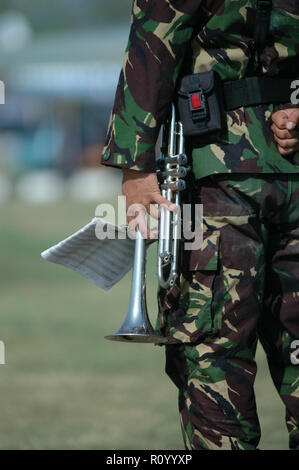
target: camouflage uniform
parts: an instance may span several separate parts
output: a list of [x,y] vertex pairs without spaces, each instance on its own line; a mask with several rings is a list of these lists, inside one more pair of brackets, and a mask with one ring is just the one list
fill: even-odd
[[[274,106],[270,104],[236,109],[227,113],[227,130],[211,141],[193,146],[190,151],[195,182],[192,191],[193,202],[204,204],[204,240],[201,249],[182,253],[180,277],[172,291],[159,290],[160,311],[159,328],[168,338],[166,370],[179,389],[179,404],[184,440],[188,449],[255,449],[259,442],[260,434],[253,387],[256,370],[254,355],[258,336],[266,352],[273,381],[286,407],[286,419],[290,437],[290,448],[299,448],[299,366],[290,359],[294,342],[299,339],[299,322],[296,317],[299,301],[299,179],[296,155],[282,157],[276,148],[270,128],[272,110],[291,105]],[[241,79],[247,74],[252,62],[252,37],[255,1],[243,0],[134,0],[133,5],[131,31],[117,90],[102,159],[103,164],[151,172],[155,171],[154,150],[161,123],[166,119],[179,75],[215,70],[223,80]],[[271,76],[299,77],[299,1],[274,0],[271,13],[269,38],[261,56],[262,73]]]

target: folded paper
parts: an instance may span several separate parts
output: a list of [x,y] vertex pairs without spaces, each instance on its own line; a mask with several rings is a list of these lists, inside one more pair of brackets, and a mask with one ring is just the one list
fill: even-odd
[[[135,241],[131,239],[126,235],[126,226],[118,227],[100,218],[96,217],[89,223],[70,236],[51,247],[41,253],[42,258],[48,261],[62,265],[75,271],[82,275],[104,290],[108,290],[116,284],[133,267]],[[109,233],[110,237],[103,238],[101,235],[106,232]],[[113,239],[110,235],[115,234]]]

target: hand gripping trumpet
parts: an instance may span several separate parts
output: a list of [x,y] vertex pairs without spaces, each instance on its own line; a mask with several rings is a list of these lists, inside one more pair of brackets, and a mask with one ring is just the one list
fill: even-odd
[[[146,299],[146,248],[145,241],[137,228],[136,234],[134,260],[130,300],[127,315],[121,327],[115,332],[104,337],[109,340],[148,343],[167,343],[166,338],[162,337],[155,331],[150,322],[147,310]],[[180,207],[180,191],[184,190],[186,186],[184,179],[187,174],[187,158],[184,152],[183,126],[176,118],[175,107],[172,103],[170,120],[161,128],[161,150],[157,173],[161,191],[164,198]],[[160,207],[158,254],[158,279],[162,288],[171,289],[174,285],[178,274],[179,246],[180,212],[171,212],[164,207]]]

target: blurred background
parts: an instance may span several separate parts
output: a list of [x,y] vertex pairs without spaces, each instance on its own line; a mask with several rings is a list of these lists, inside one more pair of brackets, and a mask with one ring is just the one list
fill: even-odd
[[[131,0],[0,0],[0,78],[5,84],[5,104],[0,106],[0,212],[1,216],[0,247],[0,340],[5,343],[6,365],[0,365],[0,394],[1,398],[0,449],[182,449],[176,390],[164,373],[164,349],[156,346],[108,342],[103,337],[119,328],[127,311],[131,278],[129,273],[112,291],[105,292],[70,270],[42,261],[40,252],[73,233],[92,219],[97,205],[103,202],[114,202],[121,191],[119,171],[102,167],[99,161],[119,73],[128,36]],[[287,449],[287,438],[284,421],[284,410],[273,388],[263,354],[259,347],[256,391],[263,435],[260,449]],[[148,260],[148,302],[153,324],[156,317],[155,247],[151,246]]]

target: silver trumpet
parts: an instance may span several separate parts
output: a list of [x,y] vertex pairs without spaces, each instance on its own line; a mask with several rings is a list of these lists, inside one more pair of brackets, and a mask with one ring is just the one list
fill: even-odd
[[[104,336],[108,340],[120,341],[163,344],[167,342],[166,338],[161,336],[151,325],[148,314],[146,300],[146,242],[137,228],[136,235],[133,272],[129,306],[125,320],[119,329],[112,334]],[[170,120],[161,128],[161,149],[157,173],[161,191],[164,198],[180,207],[180,192],[187,186],[184,180],[188,170],[186,166],[187,158],[184,152],[183,125],[176,120],[176,112],[175,107],[172,103]],[[170,212],[166,207],[161,207],[159,226],[158,255],[158,279],[161,287],[171,289],[174,285],[178,275],[180,212]]]

